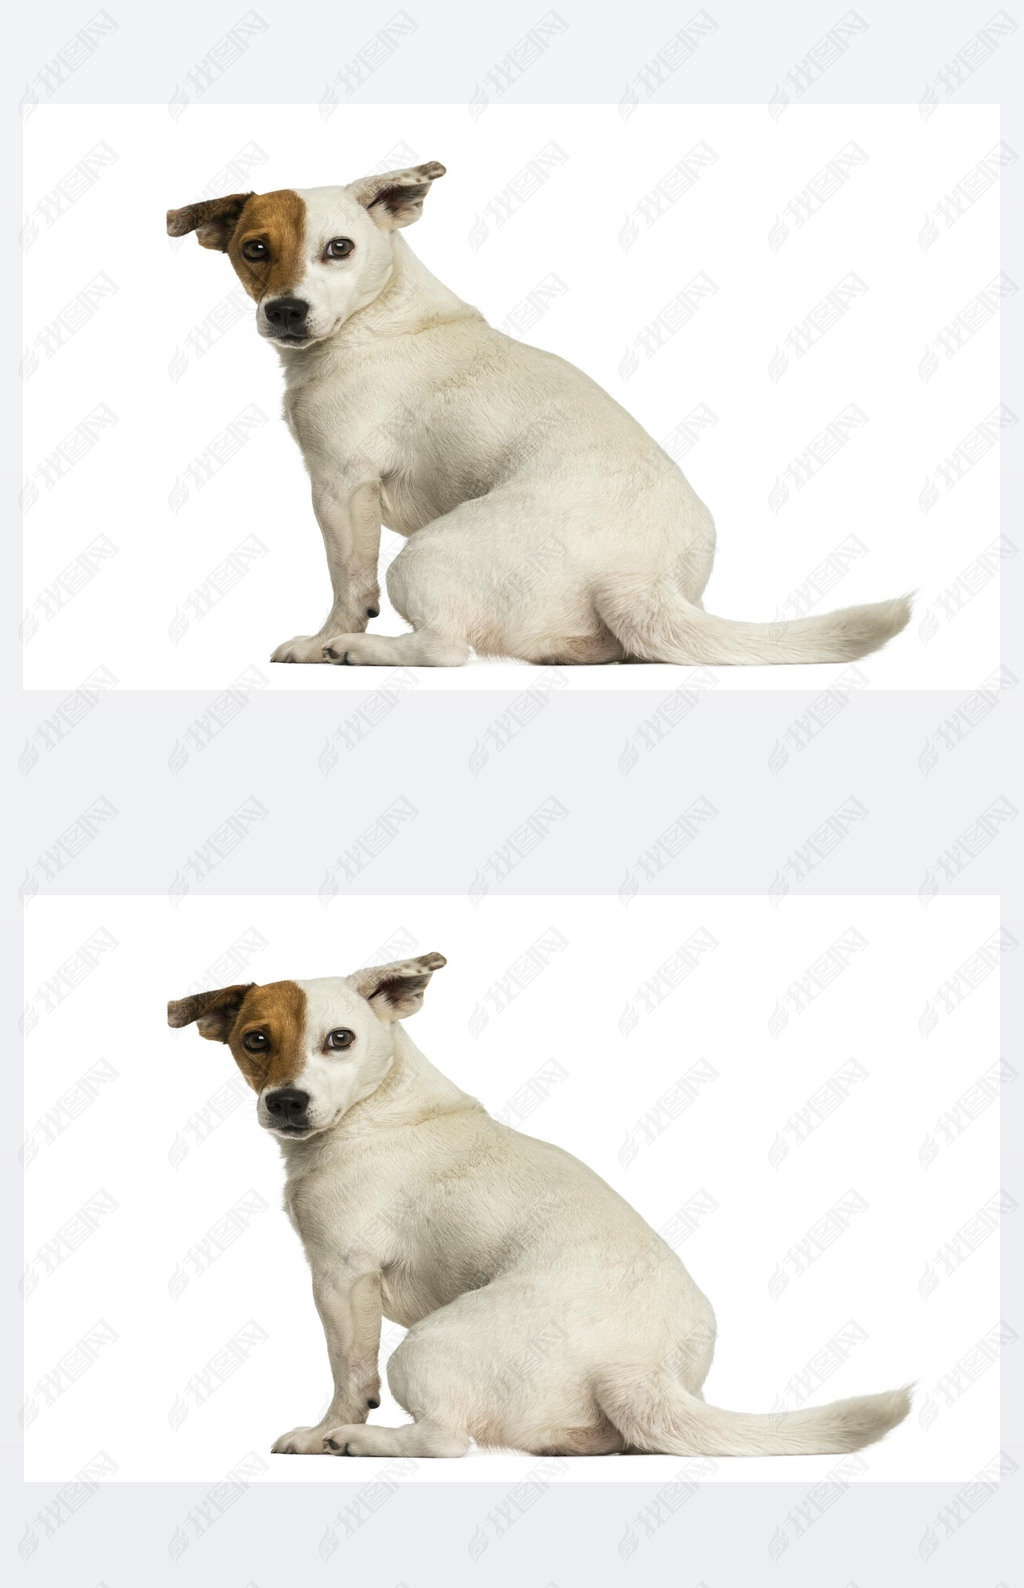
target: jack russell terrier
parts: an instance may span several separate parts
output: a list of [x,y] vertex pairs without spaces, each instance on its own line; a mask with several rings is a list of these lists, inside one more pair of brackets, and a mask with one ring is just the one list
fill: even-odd
[[[285,374],[285,416],[311,476],[313,508],[325,542],[333,595],[331,610],[317,634],[297,636],[274,650],[274,662],[456,667],[474,651],[543,665],[649,661],[691,665],[849,662],[877,649],[906,626],[911,609],[906,597],[788,621],[738,622],[707,614],[700,599],[713,566],[713,519],[674,462],[605,391],[570,363],[498,332],[421,264],[398,232],[420,217],[425,195],[446,167],[430,162],[339,186],[229,195],[167,212],[167,231],[174,238],[194,231],[201,246],[225,252],[256,307],[256,327],[279,351]],[[382,523],[408,540],[387,571],[388,595],[412,631],[397,637],[365,634],[368,619],[379,615],[378,566]]]
[[[226,1043],[257,1099],[257,1118],[281,1144],[286,1166],[285,1205],[310,1262],[315,1303],[324,1328],[335,1390],[321,1422],[284,1433],[271,1448],[277,1453],[431,1457],[462,1457],[472,1444],[546,1454],[652,1453],[721,1456],[844,1453],[877,1441],[909,1413],[909,1391],[901,1389],[778,1414],[742,1414],[709,1406],[700,1390],[711,1363],[716,1325],[711,1307],[672,1249],[598,1175],[562,1149],[507,1128],[434,1068],[410,1040],[402,1022],[419,1008],[432,973],[446,963],[441,954],[430,953],[342,977],[229,986],[168,1004],[171,1027],[197,1023],[202,1037]],[[409,1330],[387,1364],[390,1391],[414,1421],[398,1428],[367,1425],[368,1410],[379,1405],[378,1351],[382,1315]]]

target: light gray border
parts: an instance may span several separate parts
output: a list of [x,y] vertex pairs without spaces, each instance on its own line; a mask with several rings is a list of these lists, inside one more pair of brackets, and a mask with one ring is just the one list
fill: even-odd
[[[995,1583],[1009,1575],[1013,1486],[1006,1485],[926,1560],[918,1547],[958,1485],[854,1487],[830,1516],[773,1565],[766,1542],[802,1491],[795,1485],[708,1486],[625,1562],[617,1552],[624,1525],[654,1499],[656,1486],[573,1485],[553,1491],[474,1564],[468,1541],[505,1486],[404,1487],[330,1559],[329,1568],[355,1569],[381,1584],[484,1581],[572,1585],[652,1574],[712,1588],[777,1573],[806,1584]],[[444,816],[438,769],[446,755],[469,754],[472,723],[499,715],[509,698],[423,695],[400,725],[353,762],[359,778],[333,784],[332,832],[358,819],[370,778],[385,802],[396,789],[435,813],[414,856],[403,854],[401,891],[434,891],[443,847],[483,858],[528,809],[532,791],[581,790],[579,839],[550,855],[543,881],[530,866],[512,880],[525,891],[615,891],[621,879],[609,879],[608,838],[626,822],[645,831],[664,787],[725,788],[744,799],[743,756],[736,746],[762,743],[766,717],[792,719],[807,696],[710,698],[632,781],[617,775],[613,755],[645,713],[645,696],[559,699],[520,762],[514,746],[468,808]],[[164,890],[169,871],[229,803],[248,750],[297,735],[310,747],[358,705],[358,696],[257,697],[224,765],[214,760],[181,798],[164,784],[155,746],[170,744],[205,697],[124,694],[103,702],[103,732],[89,749],[69,746],[56,776],[13,784],[19,839],[5,853],[6,1004],[14,1051],[21,997],[20,923],[14,898],[26,867],[105,772],[108,783],[157,792],[148,831],[125,827],[75,867],[68,882],[78,891]],[[338,1482],[260,1487],[172,1564],[168,1544],[205,1485],[103,1486],[26,1561],[25,1577],[85,1585],[188,1581],[268,1587],[318,1572],[317,1543],[353,1485]],[[932,694],[859,697],[850,702],[876,803],[872,845],[820,874],[827,892],[916,890],[927,861],[995,795],[1021,793],[1009,752],[1021,719],[1017,692],[1007,698],[993,727],[941,782],[916,778],[916,749],[961,697]],[[796,3],[780,10],[736,3],[708,6],[720,30],[658,93],[659,102],[762,102],[845,8]],[[966,3],[934,9],[905,3],[858,8],[871,24],[867,36],[808,91],[804,102],[919,101],[927,83],[989,16]],[[125,7],[111,0],[120,33],[54,97],[57,101],[165,101],[201,49],[229,27],[245,6]],[[272,47],[254,50],[207,93],[208,102],[319,102],[326,60],[347,60],[397,6],[347,17],[304,0],[259,2]],[[624,12],[557,5],[573,28],[572,44],[510,88],[507,99],[619,102],[627,75],[679,29],[691,9],[643,2]],[[411,3],[420,37],[360,92],[380,102],[467,101],[475,86],[483,28],[476,6]],[[28,79],[92,13],[67,3],[20,13],[20,41],[2,60],[9,116]],[[762,846],[719,855],[697,845],[658,880],[666,891],[758,891],[771,885]],[[751,833],[801,836],[838,779],[828,753],[779,786],[778,809],[749,811]],[[965,83],[953,103],[1002,102],[1003,136],[1017,149],[1024,141],[1019,86],[1021,46],[1015,39]],[[1006,924],[1021,935],[1020,894],[1001,879],[1020,847],[1014,830],[966,873],[969,891],[1002,891]],[[5,1109],[9,1274],[20,1271],[18,1230],[20,1110]],[[55,1486],[21,1484],[13,1440],[4,1452],[11,1492],[21,1486],[8,1523],[10,1553]],[[1020,164],[1002,180],[1003,264],[1014,276],[1022,268]],[[227,865],[216,883],[223,891],[300,891],[311,886],[308,864],[252,877]],[[17,558],[9,535],[3,635],[6,679],[20,677]],[[1019,562],[1009,563],[1002,584],[1004,660],[1020,675]],[[60,697],[4,690],[15,750]],[[1004,1317],[1019,1318],[1019,1240],[1010,1221],[1004,1235]],[[1021,522],[1020,463],[1006,446],[1001,459],[1005,527]],[[1013,404],[1019,372],[1017,314],[1005,313],[1001,329],[1006,397]],[[503,6],[496,36],[510,46],[545,10],[543,5]],[[20,391],[14,353],[4,369],[8,438],[17,439]],[[1020,1106],[1012,1088],[1003,1104],[1004,1184],[1018,1165],[1008,1146]],[[1008,1353],[1002,1367],[1004,1395],[1020,1404],[1020,1354]],[[1020,1032],[1020,1001],[1003,977],[1007,1038]],[[8,1429],[14,1429],[22,1388],[12,1373],[4,1387]],[[19,447],[7,449],[8,502],[19,495]],[[367,884],[375,891],[399,891],[385,866]],[[1002,1448],[1020,1456],[1019,1427],[1004,1426]],[[21,214],[12,162],[6,181]],[[309,821],[295,790],[298,830]],[[12,237],[6,269],[19,270]],[[81,765],[103,751],[104,766]]]

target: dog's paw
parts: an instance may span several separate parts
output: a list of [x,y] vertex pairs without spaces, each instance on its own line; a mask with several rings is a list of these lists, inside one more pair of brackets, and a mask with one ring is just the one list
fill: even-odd
[[324,663],[327,659],[323,652],[323,635],[313,636],[297,636],[277,647],[270,657],[271,662],[286,663]]
[[358,665],[369,664],[371,660],[369,653],[373,648],[373,637],[357,633],[341,633],[321,642],[321,653],[320,660],[337,665]]
[[323,1453],[338,1456],[352,1456],[377,1454],[376,1444],[379,1431],[362,1424],[342,1424],[328,1430],[322,1438]]
[[312,1427],[298,1427],[279,1437],[271,1447],[271,1453],[298,1454],[321,1454],[330,1453],[325,1450],[324,1438],[325,1432],[323,1424]]

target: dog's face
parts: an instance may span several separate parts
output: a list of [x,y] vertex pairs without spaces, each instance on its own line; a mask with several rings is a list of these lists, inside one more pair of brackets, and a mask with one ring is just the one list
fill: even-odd
[[281,347],[304,349],[335,334],[352,315],[373,301],[389,281],[393,268],[393,233],[419,218],[425,194],[446,169],[435,161],[412,168],[364,178],[347,186],[274,191],[266,194],[234,194],[167,212],[167,233],[179,237],[195,230],[200,245],[226,252],[247,293],[257,302],[256,322],[259,333]]
[[331,1128],[357,1103],[375,1091],[390,1069],[394,1054],[394,1022],[417,1012],[432,972],[446,964],[443,955],[430,953],[415,958],[359,971],[348,977],[231,986],[168,1003],[168,1023],[175,1028],[196,1022],[201,1036],[227,1044],[246,1081],[257,1095],[258,1123],[282,1139],[305,1139]]

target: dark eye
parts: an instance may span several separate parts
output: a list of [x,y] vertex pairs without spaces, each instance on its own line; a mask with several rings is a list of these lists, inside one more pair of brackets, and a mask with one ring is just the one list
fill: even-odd
[[255,262],[264,260],[268,257],[269,251],[266,244],[260,240],[251,239],[244,243],[241,250],[243,257],[247,260]]
[[349,1029],[337,1029],[329,1033],[326,1039],[326,1047],[330,1050],[343,1050],[349,1048],[355,1040],[355,1034]]
[[265,1033],[257,1031],[253,1031],[245,1034],[242,1040],[242,1045],[247,1051],[256,1052],[265,1050],[268,1045],[268,1039]]
[[349,239],[345,238],[336,238],[327,243],[325,250],[325,259],[341,259],[346,258],[353,252],[355,244]]

